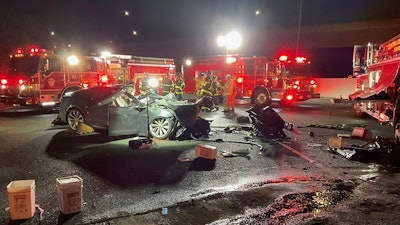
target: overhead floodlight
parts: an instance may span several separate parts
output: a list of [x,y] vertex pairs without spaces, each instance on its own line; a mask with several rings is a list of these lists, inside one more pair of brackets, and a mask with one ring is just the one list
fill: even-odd
[[235,31],[231,31],[233,32],[228,33],[225,39],[226,39],[226,47],[231,50],[237,49],[241,44],[242,40],[242,39],[241,35],[237,32]]
[[220,35],[220,36],[217,37],[217,45],[218,47],[222,47],[226,46],[226,40],[225,36]]

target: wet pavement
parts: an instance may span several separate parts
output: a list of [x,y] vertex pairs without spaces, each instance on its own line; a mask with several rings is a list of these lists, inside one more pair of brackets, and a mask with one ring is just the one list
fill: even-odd
[[[27,143],[31,145],[43,140],[45,155],[20,155],[29,150],[16,144],[15,155],[10,161],[18,158],[20,162],[33,163],[29,165],[18,165],[19,169],[28,171],[32,177],[38,178],[37,197],[38,202],[45,211],[43,220],[36,214],[34,218],[26,221],[8,221],[6,212],[2,212],[0,221],[7,224],[187,224],[378,224],[383,221],[387,224],[398,224],[397,217],[399,202],[397,165],[383,164],[350,160],[327,150],[327,141],[329,137],[334,137],[339,133],[349,133],[349,131],[304,126],[305,119],[296,120],[291,110],[281,110],[281,116],[294,123],[295,129],[291,132],[287,132],[288,139],[282,141],[268,140],[259,140],[255,141],[263,147],[263,151],[259,151],[259,146],[246,143],[255,140],[246,129],[236,129],[229,133],[224,130],[228,125],[233,127],[243,125],[237,122],[238,116],[246,115],[246,101],[232,113],[214,112],[202,112],[202,117],[212,120],[212,132],[208,140],[195,143],[186,142],[189,149],[182,145],[179,149],[172,142],[164,141],[158,142],[159,150],[146,150],[126,151],[126,140],[105,140],[103,136],[90,135],[78,137],[61,130],[52,130],[44,126],[40,129],[41,135]],[[70,172],[81,174],[84,179],[84,208],[83,212],[66,216],[58,213],[57,203],[50,200],[52,196],[43,196],[44,189],[51,195],[54,186],[53,177]],[[199,143],[215,145],[218,149],[233,152],[244,152],[249,149],[249,154],[228,157],[218,154],[215,162],[197,158],[192,147]],[[17,168],[2,160],[2,185],[12,176],[4,172]],[[363,145],[364,140],[350,138],[345,140],[345,145]],[[2,134],[9,134],[23,132],[22,128],[8,128]],[[330,106],[315,103],[318,111],[328,112]],[[318,115],[313,122],[319,119],[328,123],[329,117]],[[306,109],[306,116],[316,115],[314,111]],[[188,158],[187,162],[176,162],[177,158]],[[380,130],[373,128],[375,134],[384,133],[384,129]],[[336,108],[332,111],[335,116],[341,116]],[[37,171],[28,167],[34,165],[38,167]],[[47,143],[45,139],[50,135],[51,139]],[[42,167],[42,163],[47,163],[47,168]],[[50,182],[52,188],[46,188]],[[95,138],[102,138],[101,143]]]

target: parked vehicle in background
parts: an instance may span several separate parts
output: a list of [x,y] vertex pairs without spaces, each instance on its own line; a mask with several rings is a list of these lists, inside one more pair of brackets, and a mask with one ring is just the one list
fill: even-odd
[[59,104],[59,99],[64,93],[94,86],[121,84],[126,84],[137,85],[145,72],[157,81],[161,81],[167,72],[175,75],[175,67],[173,59],[158,58],[111,54],[103,55],[78,56],[65,53],[57,53],[36,47],[32,47],[27,50],[17,48],[16,52],[10,55],[10,72],[7,74],[0,75],[1,88],[0,89],[0,97],[2,102],[19,106],[44,107],[52,107]]
[[[265,58],[245,58],[245,60],[256,62],[252,64],[246,63],[245,64],[245,70],[254,71],[253,74],[265,74],[264,79],[259,75],[252,79],[254,85],[267,88],[271,96],[271,100],[284,105],[289,105],[294,102],[303,101],[314,98],[320,98],[320,93],[316,93],[317,84],[315,80],[316,75],[311,72],[311,62],[305,57],[290,57],[286,55],[281,55],[277,60],[268,60]],[[266,93],[260,88],[253,86],[250,97],[251,97],[252,101],[257,101],[258,95]],[[246,72],[243,81],[250,80],[249,72]],[[261,66],[265,64],[265,68]],[[247,65],[253,65],[251,66],[246,66]]]
[[[400,133],[400,127],[399,121],[400,113],[396,114],[395,100],[399,101],[400,75],[400,34],[382,44],[374,44],[370,43],[363,45],[358,45],[354,46],[353,57],[353,75],[357,80],[356,91],[349,95],[349,99],[353,101],[353,111],[355,116],[360,116],[367,114],[375,118],[382,123],[386,123],[393,124],[395,128],[395,133]],[[399,107],[397,105],[397,111],[399,111]],[[396,139],[400,138],[397,134]]]
[[185,89],[185,93],[194,95],[196,88],[196,80],[203,74],[210,72],[219,77],[224,85],[225,81],[225,75],[229,74],[233,76],[235,81],[235,93],[238,98],[247,98],[252,96],[256,86],[263,86],[269,89],[271,96],[274,101],[281,101],[287,103],[295,101],[300,101],[307,100],[311,98],[319,98],[320,94],[315,92],[316,85],[315,78],[310,69],[310,62],[304,57],[289,58],[288,56],[282,56],[275,60],[269,60],[265,57],[244,57],[237,55],[220,55],[218,56],[196,57],[189,57],[183,60],[183,74],[186,84]]

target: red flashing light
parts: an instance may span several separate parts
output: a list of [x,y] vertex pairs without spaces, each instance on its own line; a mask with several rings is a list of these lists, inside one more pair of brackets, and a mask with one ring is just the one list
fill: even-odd
[[292,101],[294,99],[293,95],[290,94],[286,96],[285,99],[289,101]]
[[238,85],[239,84],[243,83],[243,77],[238,77],[236,81],[237,81]]
[[279,61],[287,61],[288,60],[288,56],[286,55],[282,55],[279,57]]
[[313,85],[315,84],[315,80],[310,80],[310,84]]
[[299,85],[300,83],[299,79],[298,81],[297,79],[294,83],[295,85]]
[[22,79],[19,79],[18,82],[21,86],[23,83],[24,83]]
[[1,83],[2,85],[6,85],[8,83],[7,79],[3,78],[2,80],[1,78]]
[[35,47],[36,48],[31,48],[30,51],[32,53],[38,53],[39,51],[39,49]]
[[17,51],[17,54],[22,54],[22,50],[21,49],[17,49],[16,53]]

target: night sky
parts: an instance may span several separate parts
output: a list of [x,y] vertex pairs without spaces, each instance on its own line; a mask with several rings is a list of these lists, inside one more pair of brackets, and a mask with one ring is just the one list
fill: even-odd
[[[91,52],[98,52],[102,46],[135,43],[155,42],[167,40],[200,37],[214,37],[233,29],[243,32],[250,30],[257,30],[261,34],[272,28],[281,27],[297,27],[299,20],[300,0],[68,0],[64,1],[54,0],[2,0],[0,4],[0,49],[3,53],[17,47],[35,44],[48,48],[56,46],[62,48],[68,45],[81,48]],[[398,0],[303,0],[301,26],[352,22],[393,18],[400,18],[400,5]]]
[[[78,44],[86,43],[82,46],[112,42],[144,42],[209,35],[215,36],[225,30],[236,29],[243,31],[247,29],[254,29],[265,30],[272,27],[297,26],[299,16],[300,0],[70,0],[66,1],[52,0],[31,0],[25,1],[3,0],[0,4],[0,42],[2,46],[7,45],[17,46],[27,43],[45,44],[56,39],[58,43]],[[352,21],[360,21],[372,19],[393,18],[400,17],[400,5],[397,0],[303,0],[302,25],[306,25],[341,23]],[[260,13],[257,17],[255,14],[258,9]],[[137,35],[133,35],[133,31],[137,31]],[[125,15],[126,10],[130,15]],[[53,30],[55,35],[50,35]]]

